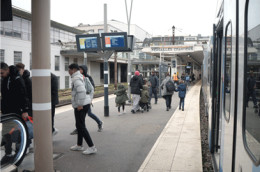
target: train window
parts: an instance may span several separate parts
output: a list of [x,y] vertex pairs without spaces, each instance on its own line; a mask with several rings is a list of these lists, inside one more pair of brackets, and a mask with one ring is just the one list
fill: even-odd
[[226,26],[225,35],[225,57],[224,62],[225,67],[224,67],[225,72],[224,81],[225,79],[224,86],[224,110],[225,110],[224,114],[226,121],[229,121],[230,116],[230,112],[231,94],[231,68],[232,60],[231,62],[232,52],[232,25],[230,21]]
[[260,165],[260,33],[260,5],[259,0],[248,0],[246,5],[245,30],[245,78],[244,85],[245,83],[244,114],[244,119],[243,123],[245,142],[246,149],[256,165]]

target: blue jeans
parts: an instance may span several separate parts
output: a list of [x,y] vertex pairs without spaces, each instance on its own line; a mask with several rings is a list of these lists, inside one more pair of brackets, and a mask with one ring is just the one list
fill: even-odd
[[153,94],[154,94],[155,100],[156,103],[158,98],[157,97],[157,88],[155,87],[150,87],[149,92],[149,103],[151,103],[152,95]]
[[179,109],[181,109],[181,106],[183,110],[184,108],[184,98],[180,98]]
[[92,107],[89,107],[88,112],[88,116],[90,117],[97,122],[98,125],[102,124],[101,123],[100,119],[94,114],[92,113],[91,108]]

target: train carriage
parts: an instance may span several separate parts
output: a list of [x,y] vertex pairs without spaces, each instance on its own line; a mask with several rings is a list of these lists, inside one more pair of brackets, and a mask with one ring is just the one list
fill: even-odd
[[219,8],[217,16],[217,21],[213,27],[213,35],[204,57],[203,68],[203,91],[209,124],[209,147],[213,157],[215,171],[254,172],[260,172],[260,19],[260,0],[223,0]]

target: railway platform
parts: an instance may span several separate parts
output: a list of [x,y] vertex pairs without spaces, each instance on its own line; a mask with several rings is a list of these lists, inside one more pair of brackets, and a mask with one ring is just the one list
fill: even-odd
[[163,130],[153,147],[141,166],[138,172],[192,172],[202,172],[202,158],[201,147],[200,124],[200,114],[199,103],[200,97],[201,81],[194,86],[190,89],[186,96],[185,101],[185,111],[182,111],[177,108],[173,114],[171,118]]
[[[174,93],[172,100],[172,109],[166,112],[165,100],[161,98],[158,100],[158,104],[152,104],[152,109],[148,112],[132,114],[130,106],[126,106],[127,114],[118,115],[115,105],[115,95],[109,96],[110,112],[110,116],[106,117],[102,116],[104,103],[102,97],[93,100],[94,106],[92,110],[104,123],[104,130],[101,132],[97,132],[97,127],[95,122],[86,116],[86,124],[92,138],[98,150],[97,154],[87,156],[79,152],[70,151],[69,147],[75,144],[77,136],[71,136],[69,133],[75,129],[75,121],[71,105],[60,107],[56,109],[55,126],[59,129],[59,133],[53,137],[53,152],[54,168],[56,171],[67,172],[75,171],[76,172],[86,171],[109,172],[123,172],[128,171],[134,172],[138,171],[142,172],[167,171],[189,171],[198,172],[202,171],[202,161],[201,152],[200,131],[199,108],[199,99],[201,84],[200,82],[192,86],[190,86],[185,99],[185,112],[178,109],[179,98],[178,93]],[[29,170],[34,171],[34,154],[32,150],[25,158],[23,162],[18,169],[18,171]],[[84,143],[85,148],[88,146]]]

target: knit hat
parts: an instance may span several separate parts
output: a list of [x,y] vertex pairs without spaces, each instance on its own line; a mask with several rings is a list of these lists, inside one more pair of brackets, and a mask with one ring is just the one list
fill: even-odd
[[138,76],[140,75],[139,71],[135,71],[135,75]]

